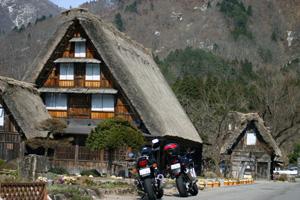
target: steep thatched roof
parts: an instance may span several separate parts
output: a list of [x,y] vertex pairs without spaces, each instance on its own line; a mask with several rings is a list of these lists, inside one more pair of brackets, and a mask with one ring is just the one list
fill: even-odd
[[76,9],[70,11],[64,12],[60,18],[61,24],[57,27],[57,31],[49,41],[47,45],[41,52],[25,76],[24,80],[31,82],[35,82],[42,71],[44,67],[50,67],[54,60],[57,59],[53,54],[54,50],[58,47],[63,38],[66,34],[68,29],[74,22],[78,20],[79,24],[83,27],[86,33],[114,77],[132,104],[134,106],[151,135],[179,137],[193,141],[202,143],[200,136],[176,98],[174,94],[161,73],[150,52],[139,44],[133,41],[124,34],[118,31],[113,27],[105,23],[97,17],[81,9]]
[[228,153],[234,146],[238,141],[237,141],[240,135],[244,133],[244,131],[250,123],[254,124],[258,132],[261,136],[264,141],[267,145],[269,147],[273,150],[274,154],[278,157],[282,157],[282,153],[279,147],[273,138],[268,128],[264,125],[264,121],[263,120],[258,114],[259,113],[247,113],[247,114],[236,112],[230,112],[227,117],[227,124],[225,124],[225,128],[227,132],[226,136],[227,136],[221,149],[220,153],[223,154]]
[[23,133],[27,139],[38,137],[47,137],[47,132],[39,130],[40,123],[47,119],[51,118],[50,117],[37,91],[32,84],[27,83],[19,81],[6,77],[0,76],[0,95],[5,105],[15,121],[17,125]]

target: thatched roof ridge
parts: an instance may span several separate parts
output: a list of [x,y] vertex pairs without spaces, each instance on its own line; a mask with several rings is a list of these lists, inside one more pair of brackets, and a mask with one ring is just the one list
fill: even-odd
[[143,121],[146,127],[152,135],[163,136],[170,136],[183,138],[195,142],[203,143],[198,133],[183,109],[154,61],[151,53],[141,45],[131,39],[123,33],[119,32],[111,25],[105,23],[97,17],[84,11],[76,10],[67,12],[62,18],[62,24],[58,27],[54,37],[44,49],[48,50],[42,51],[36,59],[32,68],[27,74],[25,78],[28,81],[35,82],[46,63],[49,62],[52,53],[67,32],[68,28],[76,19],[84,29],[89,38],[92,42],[111,72],[114,77],[128,98],[131,103],[135,108]]
[[7,86],[15,86],[23,88],[29,90],[29,91],[37,93],[37,89],[34,86],[34,84],[21,81],[16,80],[8,77],[0,76],[0,82],[1,82],[0,86],[0,90],[3,91],[1,90]]
[[39,130],[40,124],[42,122],[50,117],[37,91],[32,84],[15,80],[7,77],[0,76],[0,95],[2,99],[5,106],[15,121],[18,127],[22,132],[25,136],[28,139],[36,137],[47,137],[47,132]]
[[269,129],[265,126],[265,124],[263,120],[259,115],[258,113],[246,113],[246,114],[238,112],[230,112],[227,117],[229,120],[230,125],[228,124],[231,128],[231,130],[227,130],[227,136],[228,136],[225,140],[220,152],[221,154],[225,154],[229,152],[233,147],[239,137],[247,127],[249,123],[254,123],[255,126],[265,142],[272,150],[273,148],[274,154],[278,157],[282,157],[282,153],[279,147],[274,139],[271,134]]

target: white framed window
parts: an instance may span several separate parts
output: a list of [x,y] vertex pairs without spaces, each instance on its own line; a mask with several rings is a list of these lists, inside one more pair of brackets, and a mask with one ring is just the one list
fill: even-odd
[[45,101],[46,107],[47,109],[56,110],[67,110],[67,96],[66,94],[54,93],[46,93],[45,96]]
[[75,57],[86,57],[86,43],[84,42],[75,42]]
[[97,94],[93,94],[92,97],[92,106],[91,110],[94,111],[101,111],[110,112],[114,112],[115,106],[114,108],[115,102],[114,95],[107,95]]
[[0,103],[0,126],[4,126],[4,118],[5,116],[4,109]]
[[100,65],[98,64],[86,64],[86,80],[100,80]]
[[74,67],[73,63],[61,63],[60,66],[60,72],[59,79],[62,80],[74,80]]
[[253,132],[247,132],[246,135],[246,145],[256,145],[256,142],[257,138],[255,133]]

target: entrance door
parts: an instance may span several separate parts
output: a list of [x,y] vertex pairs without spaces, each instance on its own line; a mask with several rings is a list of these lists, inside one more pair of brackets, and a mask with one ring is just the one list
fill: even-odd
[[257,169],[256,178],[259,179],[268,179],[268,163],[266,162],[258,162],[257,165]]
[[91,108],[91,106],[90,95],[80,94],[70,94],[69,97],[69,103],[68,116],[71,118],[90,118]]

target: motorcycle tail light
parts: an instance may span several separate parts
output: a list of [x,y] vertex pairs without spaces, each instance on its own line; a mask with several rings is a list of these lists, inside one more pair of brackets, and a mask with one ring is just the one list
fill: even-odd
[[179,162],[177,161],[179,160],[175,159],[173,161],[172,159],[172,164],[175,164]]
[[146,167],[148,163],[148,161],[146,160],[141,160],[138,162],[138,166],[141,167]]

